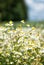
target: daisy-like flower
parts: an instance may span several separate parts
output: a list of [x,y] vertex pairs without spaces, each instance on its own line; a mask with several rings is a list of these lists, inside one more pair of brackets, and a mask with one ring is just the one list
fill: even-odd
[[25,26],[30,27],[30,25],[28,24]]
[[23,20],[21,20],[21,23],[25,23],[25,21]]
[[9,22],[10,26],[13,26],[13,21],[11,21]]
[[[7,62],[7,65],[20,65],[18,64],[25,65],[43,65],[44,61],[44,30],[35,28],[36,27],[30,27],[30,25],[27,25],[27,29],[25,26],[24,28],[20,26],[21,27],[16,27],[18,28],[14,29],[13,23],[11,20],[10,22],[6,24],[5,29],[4,27],[0,27],[0,57],[1,55],[0,59],[1,57],[1,61],[0,65],[6,65]],[[25,23],[23,19],[21,22],[24,23]],[[42,58],[42,56],[43,56],[43,57]],[[3,63],[3,61],[4,61],[4,62]]]
[[32,26],[32,30],[35,30],[37,28],[33,27]]

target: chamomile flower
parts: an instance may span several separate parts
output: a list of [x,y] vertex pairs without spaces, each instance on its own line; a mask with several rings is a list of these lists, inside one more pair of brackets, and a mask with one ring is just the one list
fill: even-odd
[[22,21],[20,22],[24,24],[26,22],[24,20],[20,20]]

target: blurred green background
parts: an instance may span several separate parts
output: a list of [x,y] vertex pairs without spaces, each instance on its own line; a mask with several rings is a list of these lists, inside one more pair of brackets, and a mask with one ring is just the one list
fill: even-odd
[[0,0],[0,21],[7,21],[11,20],[15,21],[19,21],[23,19],[26,20],[27,18],[27,10],[26,6],[24,2],[24,0]]
[[[27,7],[25,2],[23,1],[25,0],[0,0],[0,25],[2,25],[6,22],[9,22],[11,20],[15,22],[15,27],[19,25],[21,23],[18,21],[25,20],[26,22],[26,24],[22,26],[25,26],[27,23],[30,24],[31,24],[31,26],[41,27],[44,28],[44,21],[38,22],[40,21],[28,21],[27,18],[28,18],[27,13]],[[30,16],[30,15],[29,14],[29,16]]]

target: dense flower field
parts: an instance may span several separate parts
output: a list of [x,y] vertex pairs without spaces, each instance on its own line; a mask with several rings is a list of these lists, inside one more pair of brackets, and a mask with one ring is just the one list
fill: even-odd
[[[14,28],[14,24],[11,20],[10,22],[1,27],[0,28],[0,65],[44,65],[44,29],[43,29],[32,27],[28,24],[27,25],[26,29],[25,27],[24,29],[21,25],[15,29]],[[24,21],[20,21],[23,23],[24,25]]]

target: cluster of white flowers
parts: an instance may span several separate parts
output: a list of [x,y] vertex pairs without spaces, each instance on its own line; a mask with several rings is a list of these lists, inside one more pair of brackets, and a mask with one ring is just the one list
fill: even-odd
[[[11,20],[7,25],[6,23],[4,27],[0,27],[0,58],[1,60],[0,65],[44,65],[44,30],[39,29],[38,31],[38,29],[34,27],[30,27],[30,25],[27,25],[27,28],[19,27],[18,26],[15,30],[13,24],[13,23]],[[23,22],[24,24],[24,21],[20,21]]]

